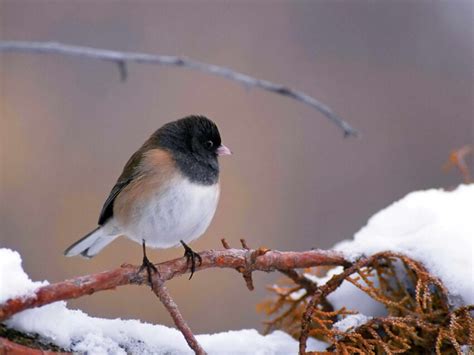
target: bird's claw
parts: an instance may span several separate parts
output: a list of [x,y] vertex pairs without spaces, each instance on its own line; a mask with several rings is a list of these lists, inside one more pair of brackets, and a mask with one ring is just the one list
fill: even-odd
[[146,255],[144,255],[142,264],[139,270],[139,273],[146,269],[147,271],[147,277],[148,281],[152,286],[152,274],[154,273],[158,273],[158,271],[155,265],[148,259]]
[[182,240],[180,241],[183,246],[185,250],[184,255],[186,258],[188,268],[190,264],[190,269],[191,273],[189,279],[189,281],[192,277],[196,269],[196,259],[198,259],[199,265],[199,267],[202,263],[202,258],[199,254],[195,252],[185,243]]
[[140,273],[144,270],[146,269],[148,277],[148,282],[151,286],[152,289],[153,287],[152,280],[152,276],[153,272],[157,273],[158,275],[158,270],[154,264],[149,260],[148,259],[146,255],[146,249],[145,240],[142,241],[143,255],[143,260],[142,265],[138,271],[138,273]]

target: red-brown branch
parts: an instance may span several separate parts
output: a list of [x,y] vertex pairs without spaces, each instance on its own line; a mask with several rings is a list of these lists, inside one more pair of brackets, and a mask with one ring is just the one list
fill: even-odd
[[451,152],[448,160],[443,167],[446,171],[455,166],[459,171],[462,177],[463,177],[464,183],[468,184],[474,182],[474,180],[470,173],[468,165],[466,161],[466,157],[474,153],[474,146],[470,145],[466,145]]
[[177,305],[172,298],[163,281],[156,276],[152,281],[152,290],[160,300],[166,308],[170,314],[177,328],[180,330],[189,346],[197,355],[205,355],[206,353],[199,343],[197,341],[195,337],[187,323],[182,316],[179,310]]
[[[19,312],[27,309],[41,306],[62,300],[72,299],[125,285],[136,284],[136,285],[147,284],[147,276],[146,271],[139,273],[139,267],[125,264],[116,269],[95,274],[78,277],[39,288],[33,295],[11,299],[0,305],[0,322]],[[252,270],[256,270],[268,272],[278,270],[286,270],[324,265],[348,265],[348,263],[340,253],[332,251],[317,250],[298,252],[291,252],[269,251],[255,258],[252,265]],[[196,272],[209,268],[227,268],[243,270],[248,267],[249,255],[255,254],[255,250],[229,249],[225,250],[211,250],[200,253],[203,263],[197,267]],[[189,272],[185,258],[180,258],[156,264],[161,280],[166,281]]]
[[12,354],[19,355],[65,355],[71,353],[62,352],[50,351],[39,349],[32,348],[24,345],[19,344],[2,337],[0,337],[0,355]]

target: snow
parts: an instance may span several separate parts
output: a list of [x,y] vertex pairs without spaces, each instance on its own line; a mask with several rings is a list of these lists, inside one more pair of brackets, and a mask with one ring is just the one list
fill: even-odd
[[307,341],[306,347],[306,351],[309,352],[321,351],[325,351],[329,345],[329,344],[320,340],[313,338],[309,337]]
[[37,288],[49,284],[46,282],[32,282],[21,267],[21,257],[17,252],[7,249],[0,249],[0,304],[11,298],[18,296],[27,296],[32,295],[34,290]]
[[354,329],[364,324],[371,319],[372,319],[372,317],[368,317],[362,314],[353,314],[355,315],[350,315],[343,319],[335,323],[333,327],[337,330],[338,330],[342,332],[346,332]]
[[440,189],[412,192],[399,201],[382,210],[369,219],[368,224],[356,233],[353,240],[342,242],[336,245],[335,249],[344,252],[351,260],[363,255],[369,255],[388,250],[403,253],[410,257],[423,263],[426,268],[434,275],[440,278],[450,292],[451,300],[466,304],[474,304],[474,185],[460,185],[456,190],[448,192]]
[[[454,191],[432,190],[413,192],[374,215],[362,229],[356,233],[353,240],[340,242],[334,247],[352,259],[386,250],[400,252],[420,261],[448,287],[451,300],[461,304],[474,304],[473,280],[474,228],[474,185],[462,185]],[[180,332],[173,328],[145,323],[136,320],[104,319],[92,317],[79,310],[68,309],[65,302],[58,302],[19,313],[6,322],[7,326],[26,332],[39,334],[43,338],[71,351],[98,354],[192,354]],[[298,353],[298,342],[284,332],[276,331],[264,337],[252,328],[213,334],[197,335],[197,339],[209,354],[281,354]],[[346,282],[327,298],[337,310],[343,306],[361,313],[348,316],[336,323],[337,329],[346,332],[364,323],[372,317],[382,316],[386,314],[385,308],[350,283]],[[0,303],[17,296],[31,295],[34,290],[48,282],[33,282],[22,269],[20,255],[12,250],[0,248]],[[341,267],[332,269],[325,277],[306,276],[322,285],[333,275],[342,272]],[[324,350],[327,344],[311,338],[308,342],[308,350]],[[299,292],[292,297],[302,297],[304,293]]]

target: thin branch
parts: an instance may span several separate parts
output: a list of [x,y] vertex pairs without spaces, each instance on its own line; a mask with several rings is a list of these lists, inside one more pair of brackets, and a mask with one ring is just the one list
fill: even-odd
[[66,352],[48,351],[46,350],[33,348],[26,345],[19,344],[9,340],[3,337],[0,337],[0,354],[13,354],[22,355],[20,354],[29,355],[61,355],[72,354]]
[[152,281],[152,290],[160,300],[166,308],[170,314],[176,326],[182,333],[190,348],[194,350],[195,354],[200,355],[205,355],[206,353],[203,348],[199,344],[187,323],[182,316],[179,310],[177,305],[172,298],[163,281],[159,277],[155,277]]
[[[78,277],[42,287],[36,290],[33,295],[19,297],[11,299],[0,305],[0,322],[23,310],[41,306],[62,300],[74,299],[101,291],[114,289],[120,286],[133,284],[139,285],[148,283],[146,270],[139,273],[139,267],[125,264],[116,269],[95,274]],[[278,270],[286,270],[298,268],[304,268],[325,265],[347,265],[348,263],[340,253],[334,251],[316,250],[298,252],[291,252],[269,251],[255,259],[251,269],[268,272]],[[247,267],[249,256],[254,250],[229,249],[225,250],[213,250],[201,252],[202,264],[196,267],[196,272],[210,268],[223,268],[238,269]],[[160,278],[163,282],[190,272],[184,257],[156,264]]]
[[256,78],[246,74],[238,72],[226,67],[209,64],[197,61],[190,58],[180,56],[154,55],[145,53],[131,52],[124,52],[94,48],[90,47],[76,46],[53,42],[4,41],[0,41],[0,52],[20,52],[57,54],[92,59],[109,61],[114,63],[118,66],[121,79],[124,80],[127,78],[127,63],[136,62],[134,63],[153,64],[182,67],[192,69],[238,82],[248,88],[255,87],[277,94],[291,98],[301,102],[317,110],[344,131],[344,136],[357,136],[358,132],[347,122],[340,117],[329,107],[312,97],[301,91],[290,88],[281,84],[274,83],[266,80]]
[[[246,239],[240,239],[241,244],[243,249],[248,251],[246,258],[246,263],[245,267],[240,267],[236,269],[239,273],[241,273],[243,277],[247,287],[250,291],[254,291],[254,287],[252,273],[254,271],[253,266],[255,264],[256,258],[267,253],[270,249],[263,247],[256,249],[252,250],[247,244]],[[224,237],[221,241],[222,245],[227,249],[231,249],[228,243]]]
[[465,158],[474,153],[474,146],[470,145],[466,145],[456,150],[453,150],[450,154],[448,161],[444,164],[443,169],[446,171],[453,167],[457,168],[463,178],[464,183],[468,184],[474,182],[474,178],[471,176],[468,165]]
[[277,270],[289,278],[296,284],[301,286],[306,290],[308,294],[312,294],[317,290],[318,286],[316,283],[304,276],[304,274],[301,274],[295,270],[290,269],[292,270]]
[[366,258],[359,261],[343,271],[343,272],[335,275],[323,285],[319,286],[318,288],[311,298],[303,315],[301,331],[299,342],[299,354],[306,354],[306,343],[308,338],[312,315],[317,305],[326,297],[338,288],[347,277],[356,272],[372,258]]

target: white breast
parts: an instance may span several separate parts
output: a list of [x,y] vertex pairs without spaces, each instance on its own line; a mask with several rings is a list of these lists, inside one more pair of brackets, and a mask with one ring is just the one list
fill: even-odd
[[126,226],[122,226],[125,235],[129,238],[140,243],[144,239],[147,246],[158,248],[167,248],[179,245],[181,240],[189,242],[201,236],[207,229],[214,215],[217,206],[219,195],[219,184],[209,186],[192,183],[187,178],[177,177],[170,184],[154,194],[147,201],[143,201],[137,208],[136,218]]

